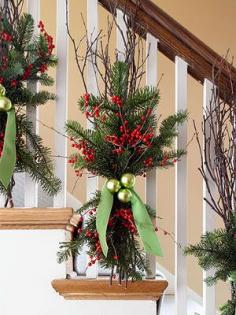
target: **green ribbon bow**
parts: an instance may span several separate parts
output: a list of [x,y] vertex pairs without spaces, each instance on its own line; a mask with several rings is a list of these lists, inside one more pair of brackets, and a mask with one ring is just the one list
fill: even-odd
[[16,123],[15,112],[9,99],[5,97],[5,88],[0,85],[0,111],[7,112],[7,120],[5,130],[4,143],[2,153],[0,160],[0,180],[4,187],[7,189],[10,183],[14,170],[16,162]]
[[[131,203],[134,220],[136,226],[146,252],[152,254],[156,256],[163,256],[162,250],[150,217],[144,204],[141,199],[136,192],[132,189],[130,189],[132,196],[130,201]],[[98,233],[101,246],[104,255],[107,257],[108,247],[106,239],[106,235],[107,227],[113,205],[114,198],[113,193],[108,190],[106,181],[103,187],[101,193],[101,197],[100,202],[97,209],[96,220],[96,228]]]

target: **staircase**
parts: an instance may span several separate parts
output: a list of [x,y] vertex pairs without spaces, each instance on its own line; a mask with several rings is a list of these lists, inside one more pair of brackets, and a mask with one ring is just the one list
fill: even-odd
[[[66,271],[65,266],[56,264],[56,253],[58,249],[58,243],[65,240],[65,234],[61,227],[51,231],[44,226],[45,231],[37,230],[16,230],[12,231],[0,230],[0,245],[2,256],[0,264],[0,315],[12,315],[18,310],[20,315],[74,315],[79,313],[83,315],[92,314],[103,315],[111,313],[117,315],[123,313],[127,314],[191,315],[216,315],[215,288],[209,288],[203,283],[203,298],[188,288],[187,275],[187,261],[178,245],[175,246],[175,275],[171,274],[161,265],[156,265],[156,258],[150,257],[153,273],[167,280],[169,284],[162,301],[162,307],[157,309],[155,303],[148,301],[116,301],[112,302],[66,301],[55,293],[51,287],[50,282],[57,278],[65,278]],[[212,67],[219,71],[219,66],[217,62],[221,57],[153,3],[149,0],[138,1],[134,0],[87,0],[87,26],[91,33],[97,34],[98,30],[100,6],[108,12],[114,12],[115,6],[118,2],[117,19],[120,27],[125,27],[122,23],[123,11],[126,10],[126,14],[134,14],[136,10],[136,3],[141,3],[135,20],[148,31],[143,35],[146,42],[146,47],[150,47],[149,55],[147,60],[146,83],[151,86],[158,84],[158,68],[157,55],[162,54],[175,63],[175,110],[188,109],[187,87],[189,75],[203,85],[203,104],[204,110],[209,106],[213,88],[212,75]],[[68,80],[69,44],[65,27],[66,15],[65,1],[57,0],[56,14],[57,18],[57,53],[59,60],[56,76],[57,80],[57,99],[55,115],[55,128],[60,132],[55,134],[55,156],[67,156],[67,139],[59,135],[64,132],[64,125],[68,117]],[[44,209],[48,207],[60,208],[71,207],[75,209],[80,206],[80,202],[68,192],[67,171],[67,160],[56,159],[56,174],[62,181],[62,191],[53,199],[49,198],[24,174],[17,175],[14,197],[16,207],[35,207]],[[175,242],[183,246],[187,245],[187,202],[188,196],[187,173],[187,157],[177,164],[175,172]],[[146,181],[146,201],[156,208],[156,194],[148,194],[154,187],[155,191],[159,189],[159,184],[155,174],[149,174]],[[227,101],[230,89],[227,80],[228,63],[224,63],[221,76],[216,84],[224,93],[220,96]],[[214,228],[214,224],[209,207],[205,204],[201,210],[203,217],[203,232]],[[28,9],[33,15],[36,20],[40,20],[40,0],[28,0]],[[177,147],[183,147],[187,145],[187,125],[180,130],[180,135],[177,142]],[[96,190],[98,184],[96,179],[87,178],[87,197]],[[92,67],[88,67],[88,78],[91,92],[97,92],[96,82],[92,79],[94,75]],[[95,277],[104,272],[97,266],[87,273],[87,277]],[[81,256],[78,261],[77,271],[86,264],[86,256]],[[37,119],[37,108],[35,113],[31,113],[37,130],[39,126]],[[232,67],[232,80],[236,84],[236,69]],[[117,36],[117,48],[122,49],[122,39]],[[69,222],[63,221],[63,226]],[[204,192],[202,197],[207,197]],[[76,14],[72,10],[71,15]],[[82,1],[78,1],[78,6]]]

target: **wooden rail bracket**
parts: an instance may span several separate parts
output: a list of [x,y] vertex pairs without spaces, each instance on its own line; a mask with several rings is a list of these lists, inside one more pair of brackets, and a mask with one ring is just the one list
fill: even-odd
[[12,209],[6,208],[0,208],[0,230],[5,230],[28,229],[67,229],[71,225],[70,221],[73,215],[73,208],[10,208]]
[[125,283],[119,284],[118,281],[113,281],[113,284],[111,286],[109,280],[103,279],[71,279],[67,280],[63,279],[53,280],[52,285],[56,292],[57,292],[67,300],[152,300],[156,301],[160,299],[168,285],[168,282],[164,280],[145,280],[132,282],[130,281],[126,287]]

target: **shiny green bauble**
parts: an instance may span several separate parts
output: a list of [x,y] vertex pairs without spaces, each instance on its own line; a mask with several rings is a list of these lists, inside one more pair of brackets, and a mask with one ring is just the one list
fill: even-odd
[[11,110],[12,106],[12,104],[10,100],[6,97],[4,96],[0,96],[0,111],[7,112],[10,110]]
[[135,177],[134,175],[130,173],[125,173],[127,174],[123,174],[120,181],[122,186],[126,188],[132,189],[130,188],[133,188],[135,185]]
[[117,195],[118,200],[124,203],[127,203],[131,201],[132,195],[131,191],[128,189],[120,189]]
[[5,91],[6,93],[4,86],[0,84],[0,96],[5,96]]
[[120,190],[121,186],[119,181],[116,179],[110,179],[109,181],[108,179],[106,186],[108,190],[112,193],[116,193]]

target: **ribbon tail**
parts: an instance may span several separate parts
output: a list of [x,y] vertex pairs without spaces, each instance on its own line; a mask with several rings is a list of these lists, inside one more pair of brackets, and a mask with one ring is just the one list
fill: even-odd
[[132,191],[132,200],[131,198],[132,210],[133,214],[135,223],[143,244],[145,251],[153,255],[158,256],[163,256],[163,255],[159,240],[155,232],[154,227],[151,220],[146,208],[144,204],[138,195],[133,189]]
[[101,192],[101,197],[100,202],[97,209],[96,218],[96,227],[99,237],[99,239],[101,246],[103,254],[107,257],[108,249],[108,247],[106,239],[106,235],[107,227],[111,212],[113,204],[113,195],[107,188],[106,183],[105,183]]
[[4,187],[7,189],[10,183],[14,170],[16,162],[16,120],[15,113],[14,109],[11,109],[7,114],[7,121],[5,131],[4,144],[2,153],[2,157],[0,159],[0,180]]

